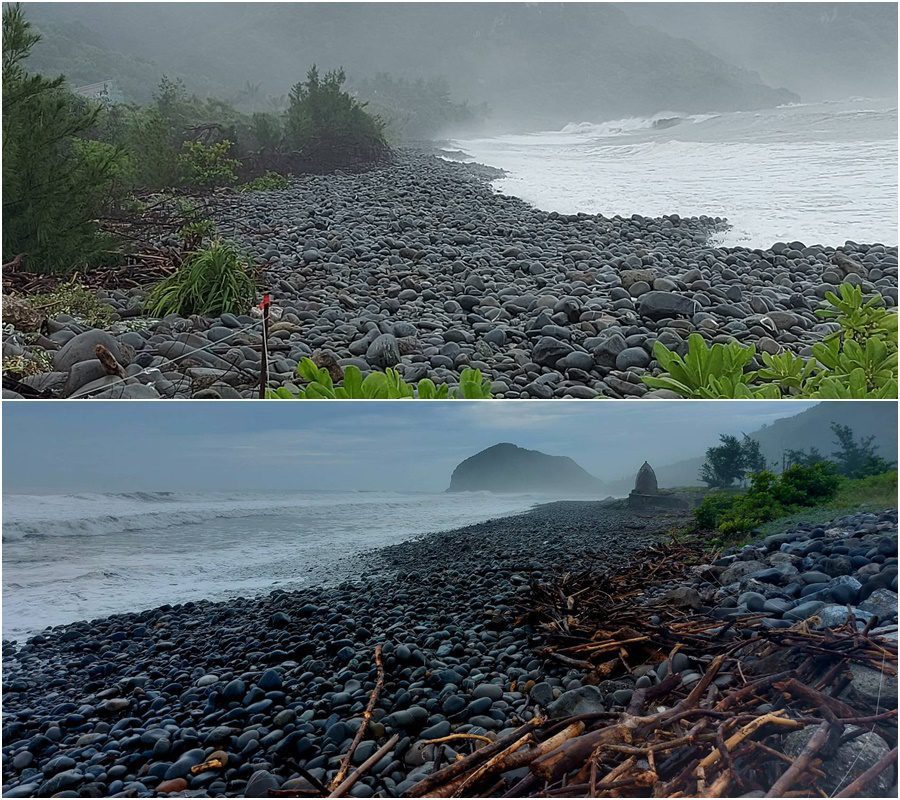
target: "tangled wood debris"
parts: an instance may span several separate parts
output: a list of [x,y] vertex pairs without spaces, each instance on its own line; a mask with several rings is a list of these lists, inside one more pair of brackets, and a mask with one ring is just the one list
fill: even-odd
[[[885,707],[880,694],[873,704],[845,699],[852,664],[875,670],[883,681],[897,681],[897,639],[874,632],[874,619],[863,627],[851,619],[841,627],[817,629],[807,622],[773,630],[761,624],[761,614],[726,620],[708,615],[709,608],[693,611],[659,604],[652,587],[700,574],[704,551],[676,542],[647,549],[635,562],[608,574],[568,574],[534,586],[521,601],[519,622],[531,623],[545,658],[584,670],[584,683],[595,683],[633,673],[637,665],[660,666],[656,685],[638,684],[624,710],[597,711],[558,718],[538,716],[493,741],[482,736],[458,734],[427,742],[433,744],[452,739],[471,751],[426,776],[403,794],[407,797],[716,797],[745,795],[775,797],[864,795],[897,762],[896,707]],[[870,731],[884,739],[890,749],[877,763],[865,765],[825,790],[826,765],[842,745]],[[327,794],[339,797],[351,782],[388,753],[398,739],[395,735],[347,779],[352,747]],[[811,730],[799,752],[787,753],[783,739],[788,733]],[[384,676],[378,651],[379,678],[359,731],[364,731]],[[692,667],[674,672],[675,657],[680,652]]]

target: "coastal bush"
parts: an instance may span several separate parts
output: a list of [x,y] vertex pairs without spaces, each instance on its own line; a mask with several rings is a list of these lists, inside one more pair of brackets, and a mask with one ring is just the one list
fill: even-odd
[[839,329],[812,346],[812,358],[806,359],[789,352],[777,354],[761,353],[763,365],[759,370],[747,370],[756,355],[755,347],[734,342],[709,346],[699,333],[689,335],[687,351],[683,357],[669,350],[659,342],[654,343],[653,352],[664,374],[660,376],[643,376],[642,381],[651,388],[671,390],[683,397],[702,398],[765,398],[802,397],[832,399],[894,398],[898,395],[897,336],[897,314],[887,310],[881,297],[865,299],[861,287],[843,283],[838,294],[826,292],[826,307],[816,311],[817,315],[837,323]]
[[232,145],[229,139],[209,144],[198,141],[184,141],[178,162],[183,185],[201,188],[213,188],[234,185],[238,179],[236,170],[240,165],[239,160],[229,157]]
[[396,370],[390,368],[383,372],[370,372],[364,379],[361,372],[354,364],[343,368],[342,383],[335,386],[331,373],[308,358],[304,358],[297,367],[297,375],[307,383],[303,388],[293,391],[285,387],[269,392],[268,397],[278,399],[404,399],[408,398],[429,399],[491,399],[490,381],[482,377],[480,370],[468,368],[461,372],[459,385],[452,390],[446,385],[437,385],[429,379],[421,379],[416,386],[406,383]]
[[305,81],[296,83],[290,91],[284,129],[287,144],[299,152],[301,159],[322,164],[377,160],[388,152],[382,120],[366,111],[365,106],[342,89],[346,78],[343,69],[331,71],[320,77],[317,67],[313,65],[309,70]]
[[833,463],[825,461],[809,466],[793,465],[779,475],[767,470],[760,471],[752,475],[750,485],[746,492],[736,494],[719,491],[708,494],[695,511],[695,527],[700,530],[717,530],[725,537],[749,531],[763,523],[788,514],[799,508],[814,506],[833,499],[837,494],[842,481]]
[[231,242],[217,241],[200,250],[188,254],[183,263],[173,274],[154,286],[148,294],[146,308],[148,314],[161,317],[171,313],[185,316],[196,314],[215,316],[225,313],[246,313],[255,300],[256,287],[248,265]]
[[52,80],[26,71],[24,63],[40,36],[34,32],[18,5],[6,5],[2,17],[2,94],[3,262],[24,255],[25,268],[36,271],[65,272],[103,260],[111,242],[101,234],[96,220],[109,199],[125,166],[118,148],[99,148],[80,144],[80,138],[93,127],[100,109],[67,92],[62,75]]
[[755,347],[742,345],[736,342],[708,344],[698,332],[689,335],[687,351],[684,356],[669,350],[660,341],[654,342],[653,353],[665,375],[659,377],[643,376],[644,383],[655,389],[668,389],[684,397],[701,398],[715,398],[719,397],[742,398],[777,396],[777,389],[766,387],[752,387],[751,384],[757,373],[744,371],[756,355]]
[[208,219],[198,219],[189,222],[180,227],[178,233],[184,251],[189,252],[199,249],[204,239],[210,238],[215,232],[216,228],[212,220]]

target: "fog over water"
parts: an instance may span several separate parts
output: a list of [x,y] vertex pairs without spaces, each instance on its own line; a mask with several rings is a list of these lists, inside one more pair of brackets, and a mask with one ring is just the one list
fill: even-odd
[[111,80],[127,102],[149,102],[162,75],[183,80],[189,91],[222,98],[244,112],[281,112],[289,89],[313,62],[322,70],[344,68],[349,88],[385,118],[395,141],[451,138],[474,159],[509,171],[496,187],[546,210],[573,213],[725,216],[733,225],[719,243],[766,248],[778,240],[837,246],[847,240],[897,244],[897,6],[883,3],[29,3],[28,12],[44,38],[29,60],[32,69],[66,73],[72,85]]

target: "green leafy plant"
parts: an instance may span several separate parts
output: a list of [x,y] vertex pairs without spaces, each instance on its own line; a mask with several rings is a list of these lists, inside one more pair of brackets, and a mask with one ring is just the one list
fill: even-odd
[[861,287],[843,284],[838,293],[827,292],[828,306],[815,312],[820,316],[835,321],[840,328],[812,346],[812,357],[807,359],[789,352],[776,354],[762,353],[763,366],[756,371],[747,369],[756,354],[755,348],[734,342],[709,346],[698,333],[690,334],[685,357],[670,351],[657,341],[653,352],[664,374],[659,376],[642,376],[644,383],[653,388],[671,390],[683,397],[702,398],[758,398],[811,397],[852,399],[871,398],[896,398],[898,394],[897,341],[897,315],[885,309],[881,298],[864,299]]
[[170,276],[154,286],[148,295],[146,305],[147,312],[153,316],[201,314],[215,316],[225,313],[246,313],[255,299],[256,287],[248,265],[231,242],[215,241],[205,248],[189,254],[182,265]]
[[644,376],[644,382],[653,388],[671,390],[685,397],[750,397],[755,396],[750,384],[756,373],[745,371],[757,352],[753,346],[745,347],[736,342],[725,344],[718,343],[708,346],[700,333],[692,333],[688,339],[688,346],[684,357],[669,350],[658,340],[654,345],[653,352],[660,366],[668,374],[658,377]]
[[864,345],[849,337],[841,339],[835,338],[814,344],[812,348],[814,359],[825,368],[811,382],[811,396],[831,397],[833,392],[841,393],[848,391],[850,397],[897,397],[897,343],[874,336],[865,340]]
[[348,365],[343,370],[343,382],[336,386],[328,370],[317,365],[310,358],[304,358],[297,367],[297,375],[305,381],[306,385],[296,391],[281,387],[268,393],[269,398],[294,399],[403,399],[407,398],[430,399],[487,399],[491,398],[490,381],[482,377],[480,370],[466,369],[462,371],[458,388],[451,389],[446,385],[437,385],[429,379],[421,379],[415,387],[405,381],[396,370],[390,368],[383,372],[372,372],[363,378],[362,372],[354,365]]
[[238,191],[271,191],[287,189],[290,185],[290,181],[285,177],[273,171],[268,171],[263,175],[258,177],[238,187]]
[[842,283],[836,292],[826,292],[825,298],[830,307],[819,309],[814,313],[821,318],[836,321],[840,326],[840,331],[833,336],[862,343],[872,337],[893,334],[896,338],[897,326],[897,316],[885,310],[883,298],[877,294],[866,301],[861,287],[853,284]]
[[93,327],[104,327],[115,319],[115,310],[98,297],[96,293],[81,285],[70,281],[58,286],[50,292],[34,295],[30,300],[32,306],[45,312],[48,317],[60,314],[66,314],[76,318]]
[[725,537],[746,532],[763,523],[788,514],[800,507],[809,507],[828,501],[836,496],[842,481],[833,462],[821,461],[808,466],[797,464],[791,466],[779,475],[767,470],[760,471],[751,476],[750,486],[746,492],[737,494],[719,491],[708,494],[695,511],[695,523],[698,530],[717,530]]
[[178,232],[184,251],[193,251],[199,248],[203,240],[212,236],[215,232],[216,228],[212,220],[208,219],[200,219],[187,223],[180,228]]
[[184,141],[178,160],[183,182],[187,185],[203,188],[210,188],[233,185],[238,181],[236,171],[240,165],[239,160],[228,157],[232,147],[231,141],[225,140],[209,144],[198,141]]

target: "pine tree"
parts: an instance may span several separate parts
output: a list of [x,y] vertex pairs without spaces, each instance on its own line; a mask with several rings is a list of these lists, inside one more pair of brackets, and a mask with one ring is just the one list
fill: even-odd
[[27,268],[37,271],[65,271],[82,266],[97,258],[106,243],[98,234],[96,218],[107,198],[107,192],[115,177],[119,153],[116,149],[78,137],[93,126],[99,109],[77,98],[65,89],[63,76],[53,79],[27,73],[23,63],[41,37],[32,30],[20,7],[16,5],[3,8],[2,90],[3,174],[3,262],[23,254]]

